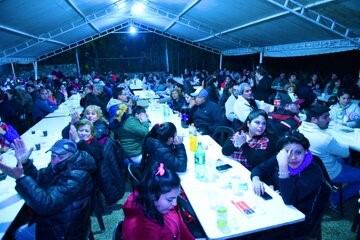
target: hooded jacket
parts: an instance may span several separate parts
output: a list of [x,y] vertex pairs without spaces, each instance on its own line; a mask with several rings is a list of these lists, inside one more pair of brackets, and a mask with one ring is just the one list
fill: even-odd
[[142,239],[151,240],[193,240],[194,238],[183,221],[181,216],[179,212],[175,209],[172,210],[164,215],[164,225],[161,225],[153,220],[145,216],[143,211],[140,205],[136,202],[137,194],[136,192],[133,192],[128,198],[123,207],[125,217],[122,228],[122,239],[127,240],[144,240]]
[[[148,138],[145,142],[143,152],[147,155],[146,158],[153,162],[157,161],[158,162],[162,162],[169,168],[174,171],[179,172],[185,172],[187,167],[187,156],[184,144],[180,144],[174,145],[176,144],[169,145],[160,141],[160,140],[153,138]],[[144,155],[143,158],[144,160]]]
[[96,169],[96,165],[94,159],[86,152],[79,151],[71,157],[57,164],[54,169],[51,165],[43,169],[37,170],[30,160],[23,165],[25,176],[17,179],[15,188],[22,197],[27,205],[34,211],[34,220],[36,224],[36,233],[37,239],[86,239],[89,231],[91,207],[90,203],[93,192],[93,183],[92,174]]

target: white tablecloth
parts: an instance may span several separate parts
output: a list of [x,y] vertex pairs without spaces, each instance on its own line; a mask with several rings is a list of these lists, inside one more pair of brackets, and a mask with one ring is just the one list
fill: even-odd
[[[220,146],[209,136],[199,136],[199,140],[202,142],[206,149],[207,173],[210,180],[203,182],[196,179],[194,167],[194,155],[189,149],[187,133],[187,129],[181,128],[179,116],[171,113],[169,116],[163,114],[163,106],[158,104],[150,105],[147,111],[152,124],[161,123],[165,121],[173,122],[177,127],[178,135],[183,135],[188,158],[187,171],[180,174],[181,180],[181,184],[206,234],[209,239],[221,239],[244,235],[298,222],[303,221],[305,217],[303,213],[291,206],[286,206],[280,196],[266,185],[266,190],[274,199],[266,201],[254,194],[252,190],[252,184],[250,180],[250,173],[247,169],[237,162],[227,157],[222,155]],[[226,206],[228,213],[228,218],[229,232],[223,232],[217,227],[216,206]],[[237,181],[239,177],[248,183],[248,190],[241,196],[235,194],[234,190],[229,187],[232,182]],[[242,213],[232,204],[231,200],[237,201],[242,200],[254,209],[255,213],[250,215],[246,215]],[[225,163],[232,165],[232,169],[219,174],[215,168],[217,159],[221,159]]]

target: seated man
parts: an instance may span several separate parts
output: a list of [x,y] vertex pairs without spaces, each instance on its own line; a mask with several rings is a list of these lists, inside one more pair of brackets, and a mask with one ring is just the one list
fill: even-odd
[[[301,124],[299,131],[304,134],[306,138],[310,140],[310,151],[321,159],[333,183],[347,183],[343,190],[343,199],[345,200],[354,196],[357,195],[360,187],[360,169],[351,166],[345,163],[343,158],[349,157],[349,148],[346,146],[336,141],[330,134],[326,132],[330,121],[329,114],[329,108],[321,105],[314,105],[306,110],[306,121]],[[335,207],[339,202],[339,194],[335,193],[332,197],[332,203]]]
[[15,188],[20,195],[24,200],[26,205],[33,211],[34,220],[33,218],[34,225],[19,229],[16,233],[16,239],[25,239],[24,235],[30,235],[32,239],[87,239],[90,228],[90,219],[91,207],[90,202],[94,187],[92,178],[92,174],[96,169],[96,165],[94,159],[87,152],[78,151],[75,143],[66,139],[58,140],[51,148],[51,161],[48,167],[39,170],[38,171],[29,158],[33,149],[28,150],[22,140],[16,139],[14,144],[15,154],[17,161],[17,166],[13,168],[6,165],[0,160],[0,169],[6,174],[16,179],[16,184]]
[[195,104],[190,107],[190,113],[189,111],[190,118],[190,122],[194,123],[196,128],[197,128],[204,134],[212,134],[216,127],[224,125],[224,114],[221,109],[219,105],[207,99],[208,93],[204,88],[198,88],[195,92],[191,94],[195,99]]
[[243,123],[244,123],[246,119],[250,112],[254,111],[252,110],[262,109],[268,112],[273,110],[273,108],[271,105],[267,104],[262,101],[255,100],[252,91],[251,86],[247,83],[244,82],[239,85],[239,95],[234,105],[234,112],[237,116],[238,119]]

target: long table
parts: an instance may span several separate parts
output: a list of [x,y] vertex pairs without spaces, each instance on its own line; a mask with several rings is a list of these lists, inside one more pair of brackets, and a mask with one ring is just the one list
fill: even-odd
[[[187,129],[181,128],[180,119],[177,114],[163,115],[163,106],[157,104],[153,106],[150,105],[147,112],[152,124],[161,123],[165,121],[173,122],[177,128],[178,134],[183,136],[188,158],[187,171],[180,174],[181,184],[206,234],[209,239],[225,239],[233,237],[240,236],[303,221],[305,219],[305,215],[292,206],[285,205],[280,195],[267,186],[265,186],[266,192],[272,196],[272,200],[264,200],[256,195],[252,190],[252,184],[250,178],[250,172],[239,163],[225,156],[221,152],[221,148],[210,136],[199,136],[199,141],[202,142],[206,149],[206,169],[207,177],[206,181],[200,181],[195,178],[194,153],[190,151],[188,141]],[[216,211],[219,206],[226,207],[228,214],[228,227],[226,232],[217,227],[217,215]],[[256,212],[249,215],[240,212],[232,202],[244,201]],[[220,173],[215,170],[218,158],[224,163],[230,164],[232,168],[226,172]],[[248,190],[239,195],[233,183],[238,182],[240,177],[242,181],[247,183]]]
[[[41,168],[46,167],[50,162],[50,152],[46,153],[56,141],[62,138],[61,131],[71,120],[69,114],[73,109],[80,110],[79,101],[80,97],[78,94],[71,97],[54,112],[48,115],[32,127],[21,136],[28,148],[33,147],[37,144],[40,144],[40,150],[34,150],[30,158],[32,158],[36,167]],[[6,231],[18,213],[24,202],[22,198],[18,194],[15,189],[15,180],[9,176],[4,180],[0,182],[0,239],[3,237]],[[15,166],[17,161],[16,160],[14,150],[10,149],[5,153],[2,156],[5,163],[11,166]],[[47,136],[44,136],[43,131],[47,130]]]
[[331,123],[326,131],[332,136],[340,143],[348,146],[352,149],[356,151],[360,152],[360,129],[353,129],[333,122],[329,122]]

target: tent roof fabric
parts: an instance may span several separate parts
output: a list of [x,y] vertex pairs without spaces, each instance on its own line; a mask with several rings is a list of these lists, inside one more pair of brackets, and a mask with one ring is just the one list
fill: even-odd
[[[360,48],[360,0],[225,0],[221,1],[216,0],[109,0],[46,0],[38,1],[18,0],[16,1],[0,1],[0,8],[3,12],[0,16],[0,63],[38,61],[55,55],[93,40],[134,25],[138,27],[206,50],[225,55],[238,55],[262,52],[264,56],[282,57],[287,56],[299,56],[352,50]],[[131,11],[132,4],[141,1],[145,4],[145,11],[141,16],[133,15]]]

